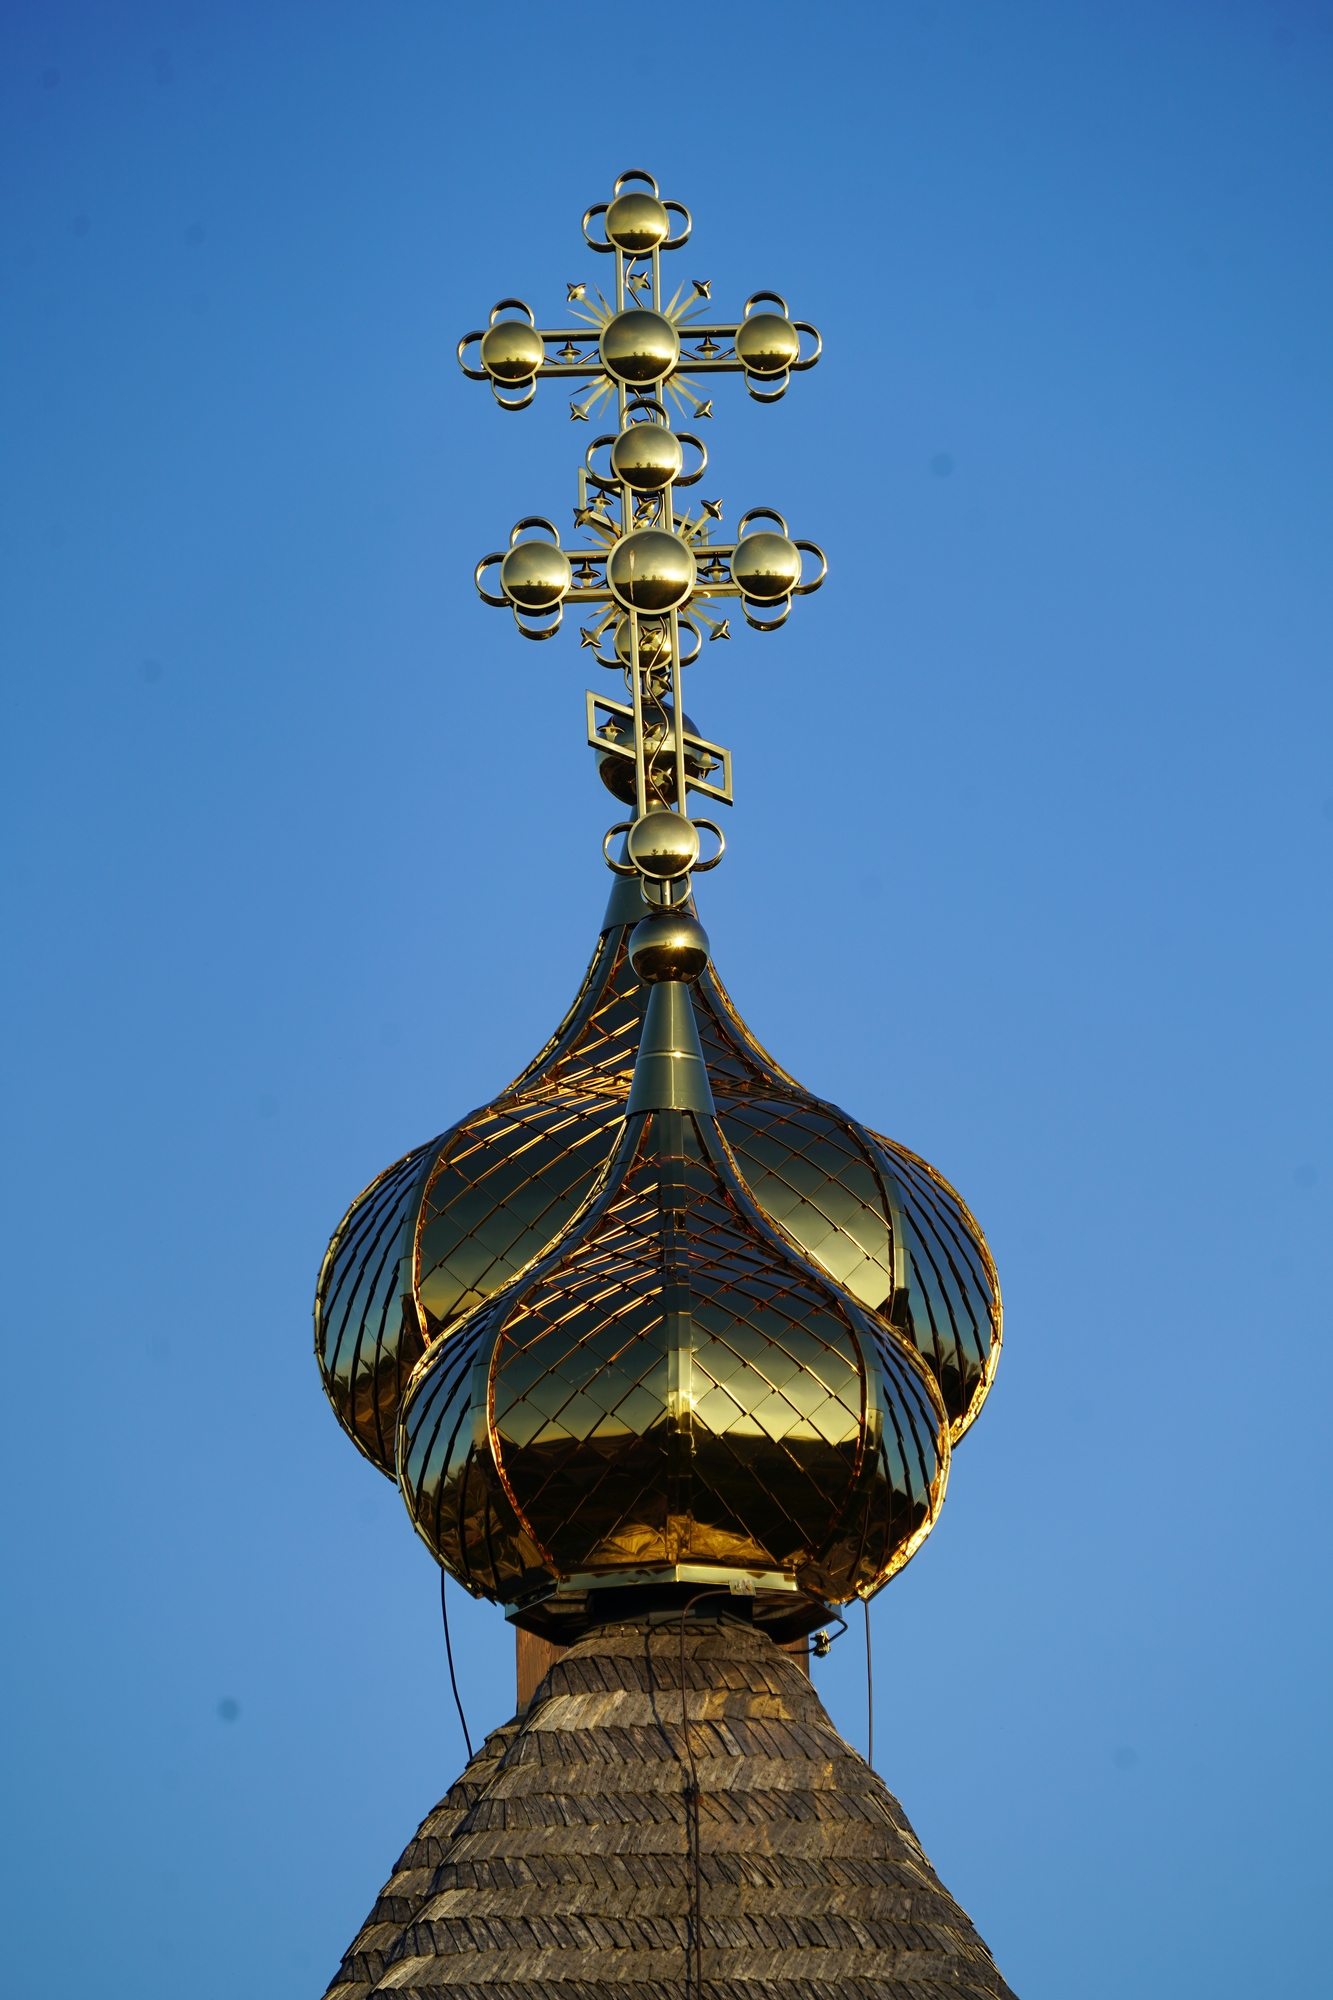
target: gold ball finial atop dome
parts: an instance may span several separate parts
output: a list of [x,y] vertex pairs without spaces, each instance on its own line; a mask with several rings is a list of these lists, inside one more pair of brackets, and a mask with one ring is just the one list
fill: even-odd
[[665,981],[692,983],[701,976],[709,961],[709,944],[707,934],[696,919],[682,912],[664,911],[644,918],[632,932],[629,944],[630,961],[637,978],[649,985]]

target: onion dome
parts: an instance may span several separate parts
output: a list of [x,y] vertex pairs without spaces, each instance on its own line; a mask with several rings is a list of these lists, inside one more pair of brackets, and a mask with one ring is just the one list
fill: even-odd
[[529,1614],[544,1604],[543,1626],[585,1615],[587,1591],[609,1582],[708,1581],[699,1565],[750,1571],[761,1588],[839,1602],[874,1590],[908,1559],[936,1519],[948,1473],[948,1423],[933,1380],[910,1349],[780,1237],[749,1198],[713,1119],[702,1110],[631,1108],[615,1155],[592,1201],[549,1252],[430,1352],[415,1372],[403,1405],[397,1463],[413,1522],[441,1563],[467,1588]]
[[[629,961],[629,935],[646,908],[633,881],[615,888],[603,931],[581,989],[551,1041],[501,1096],[386,1170],[354,1202],[330,1243],[316,1290],[316,1349],[330,1401],[349,1436],[387,1476],[396,1477],[394,1433],[406,1379],[427,1348],[548,1250],[585,1202],[618,1143],[649,995]],[[932,1166],[803,1089],[769,1056],[744,1024],[710,965],[689,990],[722,1135],[751,1202],[788,1242],[912,1344],[937,1380],[956,1443],[981,1408],[998,1361],[1002,1320],[998,1281],[981,1231],[961,1199]]]
[[651,1627],[643,1620],[599,1625],[554,1663],[520,1720],[491,1736],[409,1846],[331,1982],[324,2000],[430,2000],[459,1991],[483,2000],[529,2000],[560,1993],[598,2000],[634,1993],[660,2000],[782,2000],[839,1995],[869,2000],[1014,2000],[984,1941],[935,1873],[898,1800],[836,1729],[799,1663],[737,1617],[705,1618],[702,1604],[684,1626]]

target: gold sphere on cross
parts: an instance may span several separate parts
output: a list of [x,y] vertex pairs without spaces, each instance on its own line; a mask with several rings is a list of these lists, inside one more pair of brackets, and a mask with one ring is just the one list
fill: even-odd
[[660,246],[670,235],[670,222],[667,210],[660,200],[644,191],[630,191],[616,198],[606,211],[604,226],[607,239],[623,251],[636,255],[648,252]]
[[661,808],[651,810],[635,821],[627,834],[626,846],[627,858],[643,874],[654,880],[674,880],[688,873],[698,859],[700,844],[698,830],[693,821],[682,813]]
[[664,425],[654,422],[631,425],[615,439],[610,452],[611,470],[634,491],[657,492],[678,477],[683,465],[683,448],[679,437]]
[[693,553],[679,537],[658,529],[645,529],[632,532],[616,542],[607,561],[607,579],[617,600],[628,609],[651,614],[660,614],[684,605],[695,587],[696,571]]
[[765,379],[781,376],[791,368],[800,357],[800,337],[794,325],[784,316],[773,313],[759,313],[748,318],[736,329],[735,353],[749,373]]
[[549,541],[533,540],[518,543],[507,552],[500,566],[500,579],[503,593],[513,603],[529,611],[551,610],[560,602],[572,584],[572,572],[568,558],[561,549]]
[[502,320],[493,325],[483,334],[480,346],[480,356],[483,366],[494,379],[508,383],[519,383],[531,380],[545,359],[544,343],[536,330],[525,322],[516,320]]
[[618,313],[607,323],[600,336],[599,349],[603,365],[613,377],[628,384],[642,386],[661,381],[673,371],[679,361],[680,343],[677,330],[664,315],[647,308],[631,308]]
[[801,580],[803,558],[794,543],[784,535],[765,531],[747,535],[736,547],[730,561],[732,579],[739,587],[744,598],[759,604],[776,604],[788,597]]

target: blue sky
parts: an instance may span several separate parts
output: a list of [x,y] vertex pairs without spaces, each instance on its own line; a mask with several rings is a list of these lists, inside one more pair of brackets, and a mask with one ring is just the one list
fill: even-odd
[[[375,1171],[500,1088],[544,1040],[575,988],[601,916],[608,803],[582,744],[585,667],[573,636],[532,648],[473,594],[471,565],[528,512],[566,518],[581,443],[555,393],[511,419],[456,370],[453,343],[507,293],[549,315],[590,268],[577,220],[627,166],[647,166],[696,219],[678,275],[710,277],[721,306],[772,286],[824,331],[826,358],[773,410],[721,383],[708,448],[729,518],[766,503],[829,550],[830,579],[777,636],[708,649],[686,692],[698,727],[736,752],[729,856],[700,895],[719,970],[758,1034],[802,1080],[939,1164],[987,1227],[1009,1308],[1006,1357],[929,1546],[874,1605],[878,1764],[1023,2000],[1248,2000],[1320,1986],[1328,1857],[1329,1143],[1330,168],[1333,7],[1298,4],[888,4],[647,17],[417,4],[231,4],[8,7],[0,24],[0,387],[8,1351],[15,1394],[2,1470],[11,1631],[0,1665],[6,1735],[7,1967],[15,1990],[159,1999],[318,1994],[402,1844],[460,1764],[431,1565],[390,1486],[347,1445],[323,1402],[310,1350],[310,1296],[328,1232]],[[499,1616],[453,1596],[473,1733],[509,1714],[512,1645]],[[863,1659],[855,1633],[815,1672],[839,1726],[864,1742]]]

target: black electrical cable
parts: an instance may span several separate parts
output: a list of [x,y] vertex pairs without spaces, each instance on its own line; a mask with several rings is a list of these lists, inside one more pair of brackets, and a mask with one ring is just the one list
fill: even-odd
[[[690,1901],[687,1917],[686,1959],[686,1991],[688,2000],[692,1972],[695,2000],[702,2000],[702,1878],[700,1840],[700,1796],[696,1764],[688,1715],[685,1644],[685,1626],[687,1615],[702,1598],[733,1594],[728,1586],[698,1592],[682,1606],[679,1622],[679,1662],[681,1705],[681,1732],[689,1774],[686,1796],[686,1830]],[[847,1630],[846,1620],[835,1611],[840,1630],[829,1637],[829,1644]],[[649,1637],[648,1648],[650,1687],[652,1683],[651,1641]]]
[[703,1598],[731,1593],[729,1587],[706,1590],[695,1595],[682,1608],[679,1627],[679,1651],[682,1733],[690,1775],[686,1804],[687,1849],[690,1868],[691,1901],[687,1922],[687,1992],[689,1983],[688,1970],[692,1963],[695,2000],[702,2000],[702,1880],[700,1846],[700,1799],[697,1772],[688,1717],[686,1691],[685,1625],[688,1612]]
[[867,1763],[873,1771],[873,1735],[874,1719],[871,1638],[868,1599],[863,1599],[865,1623],[868,1729]]
[[441,1606],[449,1674],[455,1703],[470,1762],[474,1754],[456,1679],[450,1637],[446,1591],[446,1572],[441,1568]]

